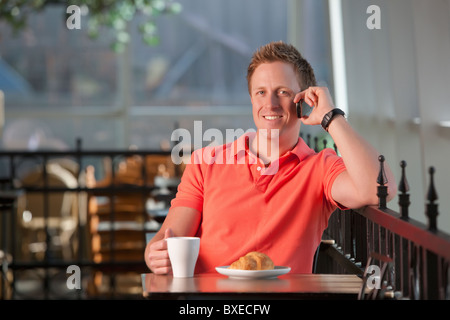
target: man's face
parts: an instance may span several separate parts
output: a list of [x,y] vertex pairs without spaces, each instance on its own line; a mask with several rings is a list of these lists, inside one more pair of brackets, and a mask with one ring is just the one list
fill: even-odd
[[295,105],[293,101],[295,94],[301,91],[294,69],[290,64],[282,62],[263,63],[255,69],[251,81],[251,89],[250,93],[252,105],[253,118],[258,131],[266,128],[268,133],[272,129],[278,129],[280,139],[284,137],[298,138],[300,126],[300,122],[296,114]]

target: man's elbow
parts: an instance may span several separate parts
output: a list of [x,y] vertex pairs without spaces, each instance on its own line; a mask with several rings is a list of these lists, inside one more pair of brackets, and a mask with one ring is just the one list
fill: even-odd
[[[376,192],[365,192],[360,194],[356,197],[350,202],[348,207],[352,209],[359,209],[368,206],[378,206],[380,202],[380,200],[376,189]],[[386,202],[388,202],[392,200],[396,195],[396,189],[395,185],[387,185],[388,189],[387,190]]]

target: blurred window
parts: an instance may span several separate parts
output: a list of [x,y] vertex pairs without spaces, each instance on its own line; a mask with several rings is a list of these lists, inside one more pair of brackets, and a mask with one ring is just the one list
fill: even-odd
[[[6,120],[2,136],[3,148],[73,148],[77,137],[81,137],[85,148],[125,148],[132,144],[142,148],[159,148],[163,140],[170,140],[170,135],[175,126],[191,127],[194,120],[204,120],[204,127],[248,129],[253,126],[250,101],[247,90],[246,71],[252,52],[259,46],[271,41],[301,42],[301,51],[314,66],[319,82],[330,85],[330,53],[327,1],[305,0],[293,6],[296,1],[282,0],[192,0],[180,2],[183,10],[177,15],[161,15],[155,19],[159,43],[153,47],[143,43],[138,27],[144,20],[144,16],[137,16],[128,27],[131,38],[128,48],[121,54],[111,51],[112,33],[104,28],[96,41],[87,36],[87,17],[82,15],[81,30],[68,30],[65,23],[65,6],[50,6],[43,11],[31,14],[26,29],[15,37],[10,28],[0,18],[0,88],[5,94]],[[299,19],[298,29],[289,32],[289,19]],[[27,122],[29,130],[23,132],[19,141],[13,137]],[[61,140],[49,146],[41,140]],[[291,8],[299,11],[292,15]],[[217,110],[206,111],[197,107]]]

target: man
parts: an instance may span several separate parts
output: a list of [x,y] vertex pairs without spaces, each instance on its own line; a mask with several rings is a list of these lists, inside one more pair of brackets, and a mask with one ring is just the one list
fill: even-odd
[[[273,42],[262,47],[253,55],[247,74],[249,92],[252,104],[253,116],[257,132],[245,134],[232,143],[217,147],[209,147],[193,152],[191,164],[186,166],[176,197],[172,202],[168,215],[160,230],[148,244],[145,251],[145,260],[151,271],[157,274],[171,273],[165,238],[172,236],[199,236],[201,240],[199,256],[195,272],[215,272],[215,267],[229,264],[250,251],[260,251],[270,256],[276,265],[289,266],[294,273],[311,273],[313,257],[331,213],[337,208],[357,208],[378,203],[376,179],[379,171],[378,152],[354,131],[339,110],[335,108],[327,88],[315,86],[315,76],[310,65],[293,46],[280,42]],[[330,148],[317,153],[310,149],[299,136],[301,123],[312,125],[321,125],[328,131],[341,153],[341,158]],[[314,109],[309,115],[298,118],[295,104],[302,99]],[[395,194],[395,181],[389,167],[385,165],[388,182],[389,201]]]

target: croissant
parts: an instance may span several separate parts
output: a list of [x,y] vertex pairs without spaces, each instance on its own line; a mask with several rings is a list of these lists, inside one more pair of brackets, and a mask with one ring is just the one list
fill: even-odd
[[274,264],[270,257],[263,253],[254,251],[248,253],[244,256],[235,261],[230,265],[229,269],[252,270],[267,270],[274,269]]

